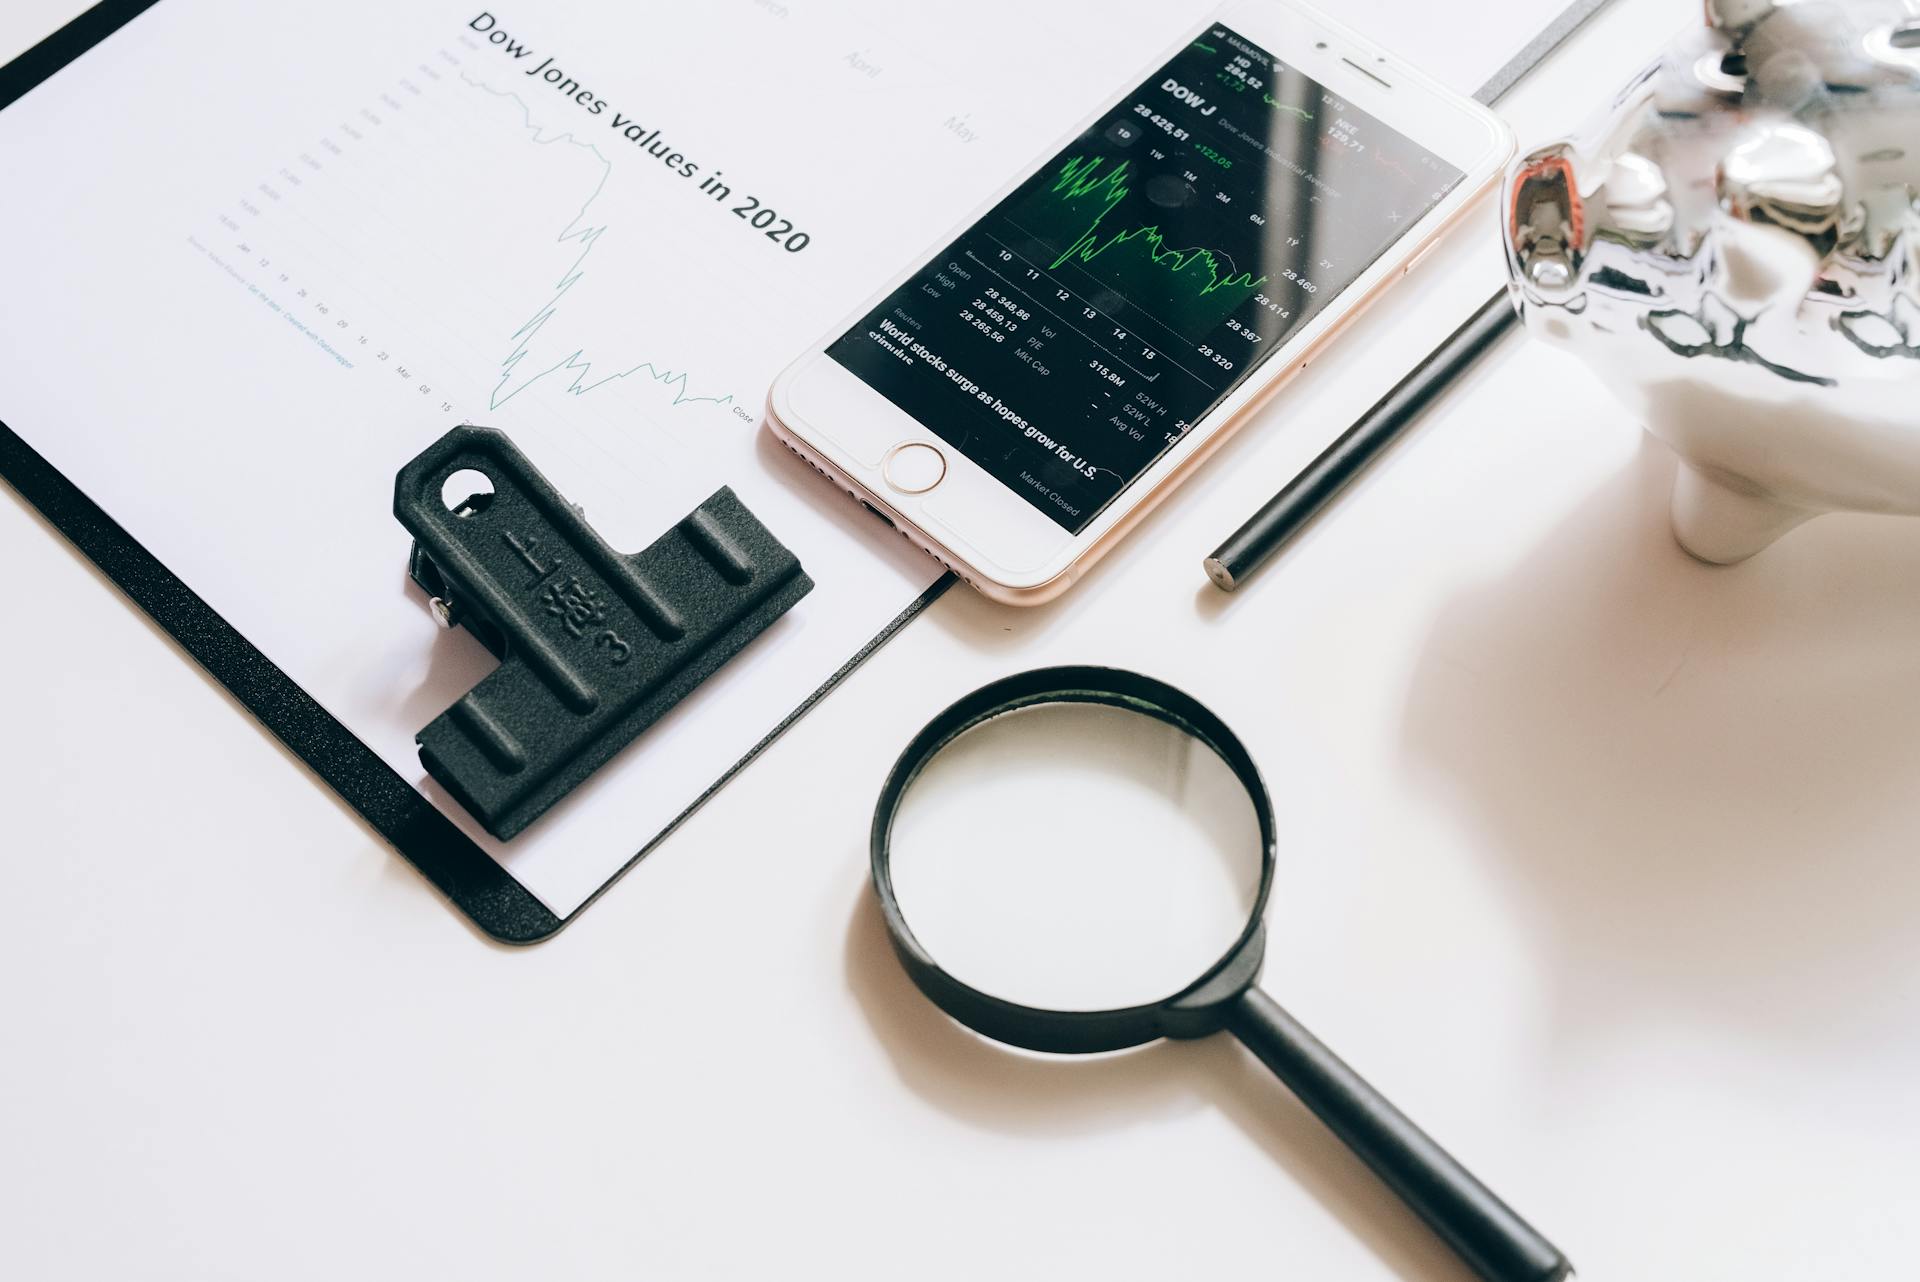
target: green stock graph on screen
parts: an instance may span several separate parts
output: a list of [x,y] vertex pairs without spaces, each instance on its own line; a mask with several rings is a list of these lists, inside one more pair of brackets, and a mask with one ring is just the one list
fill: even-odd
[[1216,24],[1099,116],[827,348],[831,358],[1066,530],[1079,532],[1333,301],[1459,179],[1459,171],[1235,31]]
[[1185,242],[1168,219],[1169,209],[1157,208],[1135,190],[1148,180],[1126,160],[1096,155],[1073,155],[1063,162],[1022,212],[1021,223],[1050,244],[1062,246],[1047,264],[1052,269],[1074,266],[1126,298],[1153,303],[1170,325],[1190,333],[1205,333],[1258,291],[1268,278],[1238,267],[1230,250]]

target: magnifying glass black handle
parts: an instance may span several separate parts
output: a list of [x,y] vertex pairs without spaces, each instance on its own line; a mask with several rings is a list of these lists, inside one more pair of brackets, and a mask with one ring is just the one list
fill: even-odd
[[1567,1258],[1261,990],[1252,987],[1233,1005],[1227,1026],[1313,1112],[1466,1261],[1486,1282],[1556,1282],[1573,1277]]

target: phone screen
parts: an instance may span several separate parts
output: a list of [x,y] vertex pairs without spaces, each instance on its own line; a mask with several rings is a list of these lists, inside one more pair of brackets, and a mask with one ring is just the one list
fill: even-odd
[[1230,29],[1218,26],[1192,42],[827,349],[832,358],[1063,527],[1076,534],[1382,254],[1463,178],[1463,173]]

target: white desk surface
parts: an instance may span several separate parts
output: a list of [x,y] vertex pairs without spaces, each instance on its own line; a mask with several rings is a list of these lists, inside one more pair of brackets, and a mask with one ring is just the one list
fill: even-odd
[[[1233,1043],[1220,1038],[1079,1063],[1006,1054],[950,1026],[907,985],[866,902],[864,830],[877,784],[898,748],[938,706],[991,677],[1046,662],[1105,661],[1169,677],[1217,708],[1249,742],[1274,787],[1285,828],[1268,988],[1575,1258],[1585,1279],[1859,1279],[1913,1276],[1920,1192],[1920,522],[1830,516],[1735,570],[1695,565],[1669,542],[1664,511],[1672,464],[1567,356],[1512,343],[1247,591],[1227,599],[1203,583],[1198,559],[1311,450],[1287,421],[1347,422],[1490,292],[1502,271],[1489,219],[1441,251],[1065,601],[1019,613],[956,590],[847,682],[559,939],[525,952],[490,945],[23,503],[0,486],[7,605],[0,613],[0,817],[8,922],[0,937],[0,1232],[13,1277],[44,1279],[1258,1277],[1456,1282],[1467,1274]],[[1625,0],[1505,106],[1528,142],[1576,120],[1698,4]],[[77,7],[71,0],[15,0],[0,11],[0,56],[22,48]]]

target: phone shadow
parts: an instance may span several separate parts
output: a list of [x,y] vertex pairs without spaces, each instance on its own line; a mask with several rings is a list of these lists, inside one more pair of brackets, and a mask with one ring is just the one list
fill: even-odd
[[1439,613],[1409,687],[1402,749],[1485,834],[1485,846],[1540,928],[1537,951],[1559,981],[1554,1005],[1596,1031],[1639,1020],[1701,1021],[1836,1065],[1870,1053],[1920,1002],[1920,947],[1911,925],[1920,909],[1920,861],[1913,858],[1920,797],[1920,526],[1877,517],[1823,516],[1742,566],[1713,568],[1691,560],[1672,541],[1666,516],[1674,461],[1665,448],[1649,445],[1503,577],[1463,594]]
[[[1071,1137],[1212,1108],[1224,1113],[1396,1275],[1417,1282],[1468,1282],[1473,1275],[1444,1248],[1428,1229],[1246,1051],[1225,1034],[1191,1042],[1157,1042],[1133,1050],[1093,1056],[1044,1055],[998,1045],[954,1023],[916,989],[894,956],[878,907],[863,887],[850,916],[845,947],[846,982],[902,1082],[928,1102],[969,1125],[1011,1136],[1052,1135],[1070,1142]],[[1139,1161],[1152,1163],[1154,1154],[1143,1146]]]

